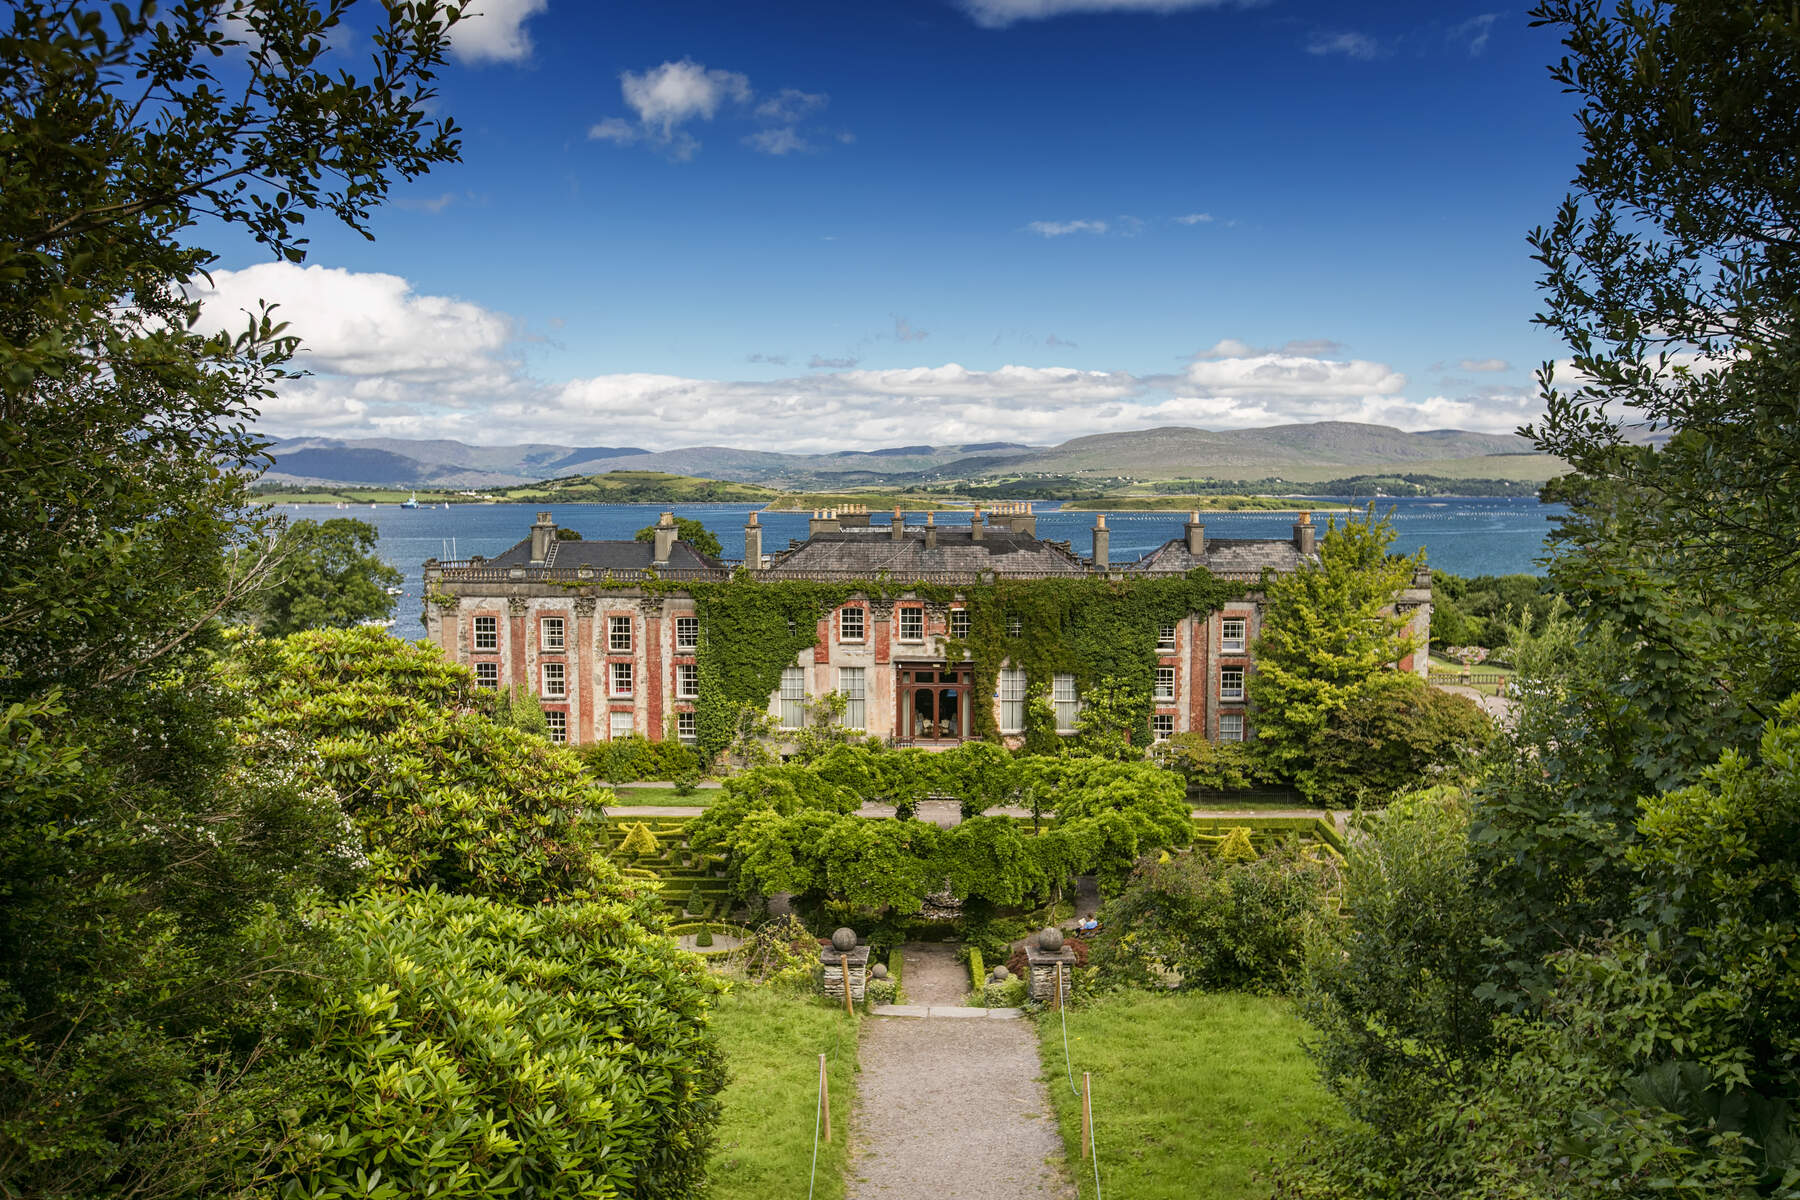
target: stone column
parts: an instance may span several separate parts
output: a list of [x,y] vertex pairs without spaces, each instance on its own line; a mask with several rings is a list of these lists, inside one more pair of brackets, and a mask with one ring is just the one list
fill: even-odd
[[1061,997],[1065,1001],[1074,994],[1073,970],[1077,960],[1074,951],[1065,945],[1054,951],[1045,950],[1029,942],[1026,947],[1028,963],[1028,991],[1033,1000],[1046,1005],[1056,1004],[1058,988],[1057,977],[1061,974]]
[[861,1002],[865,997],[868,962],[871,949],[866,945],[861,945],[845,952],[829,946],[821,950],[820,959],[823,970],[822,993],[842,1006],[845,975],[848,971],[852,1003]]

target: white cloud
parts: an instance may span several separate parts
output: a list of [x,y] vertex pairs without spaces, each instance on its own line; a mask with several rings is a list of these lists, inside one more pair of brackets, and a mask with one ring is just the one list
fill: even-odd
[[1481,373],[1496,372],[1504,372],[1512,369],[1510,362],[1497,358],[1490,358],[1477,360],[1464,358],[1459,363],[1459,368],[1464,371]]
[[[307,344],[297,363],[314,374],[278,383],[278,395],[266,404],[258,428],[272,435],[443,437],[478,443],[519,440],[524,429],[567,441],[625,442],[666,448],[703,443],[795,451],[897,444],[930,427],[935,441],[1017,440],[1052,444],[1080,435],[1174,425],[1228,428],[1331,419],[1380,423],[1411,429],[1452,427],[1505,432],[1537,415],[1539,402],[1533,389],[1485,388],[1463,396],[1408,397],[1406,376],[1381,362],[1334,357],[1334,342],[1295,342],[1317,353],[1257,349],[1237,339],[1223,340],[1177,375],[1147,375],[1020,362],[987,370],[951,363],[860,369],[855,353],[810,359],[811,372],[774,380],[717,379],[630,372],[563,380],[534,378],[516,352],[524,335],[511,318],[466,300],[420,293],[399,276],[276,263],[216,273],[212,287],[199,291],[206,329],[236,328],[259,298],[281,303],[277,312]],[[922,332],[896,314],[893,334],[878,339],[890,348],[915,345]],[[782,366],[785,356],[756,353],[749,361]],[[1050,355],[1074,349],[1059,339]]]
[[1110,227],[1105,220],[1072,220],[1070,221],[1032,221],[1025,226],[1026,230],[1040,235],[1046,238],[1053,238],[1080,233],[1105,234]]
[[695,118],[711,120],[723,102],[729,101],[746,102],[752,94],[747,77],[735,72],[708,69],[687,58],[677,62],[669,62],[641,73],[625,72],[621,73],[621,90],[625,102],[637,115],[643,127],[659,129],[665,141],[672,136],[677,126]]
[[280,306],[273,315],[303,340],[304,349],[295,364],[318,373],[462,387],[515,373],[508,348],[517,334],[512,319],[469,302],[446,297],[420,294],[401,276],[271,261],[238,271],[215,270],[211,287],[195,286],[193,292],[203,303],[202,327],[209,330],[238,328],[261,299]]
[[522,62],[530,57],[533,45],[524,24],[529,17],[548,8],[548,0],[474,0],[450,31],[451,53],[460,60],[469,63],[492,62]]
[[829,104],[829,95],[824,93],[809,93],[793,88],[783,88],[773,96],[765,99],[755,106],[755,115],[760,119],[777,124],[793,125],[823,110]]
[[962,0],[962,7],[978,25],[991,28],[1002,28],[1020,21],[1048,19],[1073,14],[1128,12],[1163,14],[1186,10],[1221,7],[1234,0]]
[[793,127],[783,126],[756,131],[743,139],[744,144],[763,153],[775,156],[783,156],[790,153],[810,151],[814,148],[801,137]]
[[1447,36],[1450,41],[1465,45],[1470,57],[1479,56],[1484,50],[1489,40],[1493,25],[1501,14],[1497,13],[1484,13],[1469,19],[1451,27],[1447,32]]
[[1357,60],[1372,60],[1380,55],[1380,45],[1374,38],[1358,32],[1324,33],[1313,34],[1306,46],[1307,53],[1319,56],[1338,54]]
[[907,318],[892,314],[895,323],[894,334],[894,339],[902,343],[922,341],[930,336],[929,331],[916,329]]
[[1215,219],[1210,213],[1197,212],[1175,217],[1174,219],[1177,223],[1190,226],[1195,224],[1212,223]]

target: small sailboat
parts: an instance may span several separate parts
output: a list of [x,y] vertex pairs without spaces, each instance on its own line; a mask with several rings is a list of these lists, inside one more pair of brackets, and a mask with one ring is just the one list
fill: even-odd
[[415,490],[406,501],[401,502],[400,507],[403,509],[416,509],[420,507],[416,496]]

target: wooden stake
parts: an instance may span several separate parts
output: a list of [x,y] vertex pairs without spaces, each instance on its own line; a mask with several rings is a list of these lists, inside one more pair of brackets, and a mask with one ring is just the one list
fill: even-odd
[[849,969],[849,957],[845,955],[842,966],[842,978],[845,1010],[847,1015],[854,1016]]
[[822,1112],[823,1140],[827,1142],[831,1140],[831,1124],[827,1056],[823,1052],[819,1056],[819,1083]]
[[1062,996],[1063,983],[1062,970],[1062,964],[1057,963],[1052,965],[1055,973],[1055,989],[1053,999],[1053,1009],[1059,1010],[1063,1007]]

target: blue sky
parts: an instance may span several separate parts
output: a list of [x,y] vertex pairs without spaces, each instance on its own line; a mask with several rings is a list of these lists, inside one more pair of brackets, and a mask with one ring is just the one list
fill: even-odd
[[750,5],[691,0],[599,5],[560,0],[477,0],[442,80],[442,108],[465,127],[463,161],[399,192],[374,224],[375,242],[318,224],[305,269],[267,263],[252,249],[228,247],[208,308],[225,315],[257,298],[275,299],[309,345],[312,376],[288,386],[263,417],[269,433],[794,449],[1002,440],[1048,443],[1087,433],[1171,424],[1224,428],[1326,418],[1505,431],[1536,412],[1530,370],[1561,347],[1529,323],[1537,302],[1525,231],[1553,215],[1578,149],[1569,102],[1546,76],[1555,36],[1488,2],[1351,5],[1287,0],[1234,4],[1133,0],[867,0]]

